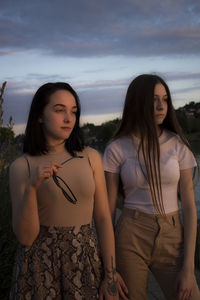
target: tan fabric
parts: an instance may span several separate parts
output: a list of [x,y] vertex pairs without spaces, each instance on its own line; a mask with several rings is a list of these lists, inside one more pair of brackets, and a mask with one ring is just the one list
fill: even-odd
[[[148,272],[150,269],[156,278],[165,295],[167,300],[175,300],[175,281],[182,264],[183,256],[183,232],[178,213],[167,215],[167,220],[163,217],[149,214],[125,208],[122,213],[118,221],[115,234],[116,234],[116,246],[117,268],[128,287],[130,300],[146,300],[147,298],[146,292]],[[190,300],[200,300],[200,295],[196,281],[194,283],[194,293]]]
[[[55,183],[52,178],[52,177],[42,183],[39,187],[37,191],[38,207],[40,223],[41,225],[50,226],[77,226],[91,223],[93,210],[95,186],[92,169],[90,165],[86,151],[77,154],[83,157],[81,158],[74,158],[64,163],[62,168],[59,171],[57,175],[61,177],[70,187],[77,199],[77,203],[75,204],[69,202],[64,196],[60,188]],[[35,169],[40,163],[45,162],[52,161],[60,164],[72,157],[67,152],[63,152],[58,155],[50,154],[35,157],[27,156],[30,167],[30,173],[34,172]],[[69,192],[62,182],[60,181],[64,189],[69,193]]]

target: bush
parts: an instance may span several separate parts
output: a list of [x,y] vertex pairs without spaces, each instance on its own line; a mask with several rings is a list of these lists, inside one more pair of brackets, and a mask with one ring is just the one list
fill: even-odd
[[8,172],[10,163],[20,154],[20,146],[16,143],[13,130],[12,129],[12,119],[11,117],[8,126],[2,126],[3,122],[3,110],[2,108],[4,99],[3,98],[3,94],[6,84],[5,82],[1,88],[0,99],[0,237],[1,235],[0,244],[0,251],[1,255],[0,264],[0,280],[1,284],[0,299],[3,300],[8,299],[8,297],[10,286],[13,266],[14,258],[17,242],[17,241],[12,230],[11,217],[11,202],[9,192],[9,183]]

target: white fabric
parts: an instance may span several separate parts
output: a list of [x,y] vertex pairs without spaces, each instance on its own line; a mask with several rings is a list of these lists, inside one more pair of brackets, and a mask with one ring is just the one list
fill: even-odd
[[[125,137],[119,138],[111,142],[106,148],[103,159],[105,171],[113,173],[119,173],[121,177],[125,194],[124,207],[132,209],[136,209],[148,213],[155,213],[148,184],[141,169],[138,159],[137,152],[139,140],[136,136],[127,136]],[[171,132],[164,130],[159,139],[160,147],[160,163],[163,201],[165,213],[169,213],[178,210],[178,201],[177,192],[180,175],[180,170],[191,168],[197,165],[195,159],[192,153],[184,143],[180,139],[178,136]],[[144,161],[141,164],[143,170],[145,170]]]

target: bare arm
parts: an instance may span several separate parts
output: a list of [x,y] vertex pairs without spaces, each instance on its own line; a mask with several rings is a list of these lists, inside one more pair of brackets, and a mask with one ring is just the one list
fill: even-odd
[[[114,236],[111,218],[108,202],[106,186],[103,168],[100,156],[97,151],[88,148],[88,152],[90,159],[93,171],[95,183],[95,189],[94,212],[94,218],[102,255],[104,267],[105,284],[106,294],[104,294],[105,299],[118,299],[117,291],[116,274],[115,255]],[[99,298],[103,297],[101,293]],[[113,294],[114,298],[108,298],[112,296]]]
[[196,239],[197,221],[196,207],[194,197],[194,193],[192,177],[192,169],[186,169],[180,171],[180,193],[182,209],[183,214],[184,230],[184,257],[183,266],[179,278],[179,298],[177,299],[181,299],[185,295],[189,297],[192,293],[192,289],[194,277],[194,259]]
[[181,171],[180,180],[180,192],[184,224],[184,261],[183,268],[193,271],[194,271],[194,257],[196,240],[197,220],[196,207],[194,197],[194,193],[192,177],[192,169],[186,169],[188,170],[183,170]]
[[[116,204],[118,193],[119,175],[118,173],[105,172],[106,183],[107,185],[108,196],[110,211],[112,216],[113,222],[114,225],[115,223],[115,218]],[[118,285],[118,290],[120,295],[120,299],[128,300],[126,299],[128,299],[126,295],[128,294],[128,290],[126,285],[125,283],[118,272],[117,271]]]
[[36,193],[37,189],[41,182],[50,177],[54,171],[58,172],[56,166],[50,163],[42,164],[37,168],[30,178],[28,172],[27,163],[23,156],[14,161],[11,166],[9,174],[10,190],[11,197],[12,203],[12,217],[13,229],[20,243],[30,247],[39,233],[40,226],[38,212],[37,198]]

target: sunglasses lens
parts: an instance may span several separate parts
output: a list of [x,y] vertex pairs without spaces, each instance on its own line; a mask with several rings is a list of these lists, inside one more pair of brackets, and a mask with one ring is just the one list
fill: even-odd
[[[55,173],[54,173],[52,177],[55,183],[61,190],[66,199],[70,202],[74,204],[76,204],[77,200],[75,196],[68,185],[67,184],[62,178],[58,176],[57,177]],[[69,194],[66,192],[66,188],[68,190]]]

